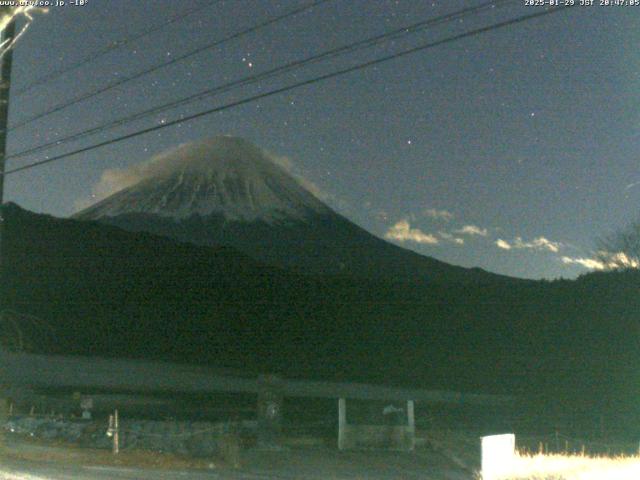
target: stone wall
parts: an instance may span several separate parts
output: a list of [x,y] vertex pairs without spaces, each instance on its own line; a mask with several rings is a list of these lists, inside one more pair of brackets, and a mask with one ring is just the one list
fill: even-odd
[[[228,436],[250,437],[255,435],[257,425],[256,421],[222,422],[162,421],[139,420],[120,418],[120,447],[122,451],[137,449],[202,457],[214,456],[220,453],[222,444]],[[5,425],[5,430],[11,433],[46,440],[66,441],[84,447],[111,449],[112,439],[107,434],[107,420],[91,421],[53,416],[26,416],[12,416]]]

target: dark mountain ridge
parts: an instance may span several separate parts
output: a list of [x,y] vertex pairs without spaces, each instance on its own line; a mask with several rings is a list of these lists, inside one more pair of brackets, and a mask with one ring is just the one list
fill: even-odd
[[573,281],[463,284],[440,284],[409,281],[402,278],[366,279],[343,275],[303,275],[263,265],[232,249],[196,246],[144,233],[134,233],[92,222],[79,222],[30,213],[12,204],[5,209],[3,292],[7,308],[37,316],[53,327],[54,337],[37,329],[28,331],[34,350],[56,353],[153,358],[283,374],[287,376],[371,382],[494,393],[524,394],[548,418],[553,411],[581,415],[587,424],[595,413],[616,417],[620,425],[637,426],[640,373],[636,367],[640,348],[640,273],[634,272],[590,274]]

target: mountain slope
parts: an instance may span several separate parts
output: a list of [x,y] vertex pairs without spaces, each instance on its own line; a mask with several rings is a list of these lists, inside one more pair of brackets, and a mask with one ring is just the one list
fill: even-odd
[[204,142],[183,146],[158,158],[143,166],[137,182],[73,216],[77,220],[94,220],[132,231],[144,231],[200,245],[215,246],[222,245],[231,246],[254,258],[266,263],[308,273],[333,274],[347,274],[370,278],[399,277],[420,281],[446,282],[487,282],[509,279],[477,269],[467,269],[451,265],[398,247],[372,235],[332,210],[309,192],[284,169],[275,163],[273,157],[244,140],[231,137],[217,137]]

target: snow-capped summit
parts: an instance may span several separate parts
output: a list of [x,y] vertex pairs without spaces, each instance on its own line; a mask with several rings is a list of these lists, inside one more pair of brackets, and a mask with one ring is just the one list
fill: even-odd
[[74,216],[79,219],[94,219],[131,214],[149,214],[178,219],[185,219],[195,215],[204,216],[221,215],[228,220],[249,222],[259,220],[269,223],[290,219],[303,220],[311,214],[327,213],[330,209],[297,182],[293,176],[277,163],[275,157],[244,139],[228,136],[220,136],[208,140],[184,145],[156,157],[136,170],[140,180]]
[[210,140],[181,146],[154,158],[145,164],[120,171],[110,172],[119,191],[73,216],[79,220],[94,220],[131,231],[151,233],[198,245],[231,247],[262,262],[306,273],[335,274],[349,274],[364,277],[400,278],[416,281],[446,281],[465,282],[484,281],[497,276],[478,270],[454,266],[404,249],[376,237],[326,206],[279,164],[278,159],[245,140],[232,137],[216,137]]

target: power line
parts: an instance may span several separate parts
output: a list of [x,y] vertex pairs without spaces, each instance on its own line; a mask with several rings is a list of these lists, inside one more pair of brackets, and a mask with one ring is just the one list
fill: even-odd
[[13,125],[9,131],[15,130],[40,119],[63,110],[69,107],[97,96],[112,89],[179,62],[225,43],[296,15],[332,0],[317,0],[305,6],[294,9],[286,13],[270,19],[225,37],[212,43],[199,47],[184,54],[140,72],[79,96],[69,101],[59,104],[44,112],[28,118]]
[[53,81],[67,73],[82,67],[115,50],[134,42],[163,29],[188,17],[220,2],[222,0],[210,0],[205,4],[174,16],[162,23],[145,30],[133,36],[119,40],[113,42],[104,48],[82,59],[75,63],[68,66],[43,75],[24,87],[17,90],[16,95],[21,95],[31,90],[37,86]]
[[237,87],[249,85],[261,80],[267,79],[314,63],[341,55],[349,53],[418,32],[426,28],[431,27],[504,5],[508,3],[514,3],[516,0],[493,0],[480,5],[405,26],[349,44],[280,66],[261,73],[249,76],[208,89],[178,100],[151,108],[144,111],[75,133],[69,136],[54,140],[16,153],[7,157],[9,159],[17,158],[60,145],[150,116],[168,110],[211,96],[226,92]]
[[26,170],[57,161],[82,153],[130,139],[139,136],[200,118],[215,113],[302,87],[340,76],[412,54],[418,52],[498,29],[513,25],[568,9],[574,6],[562,6],[508,20],[436,41],[418,46],[399,52],[313,78],[236,101],[191,115],[185,118],[154,126],[69,152],[9,170],[4,173],[4,176]]

